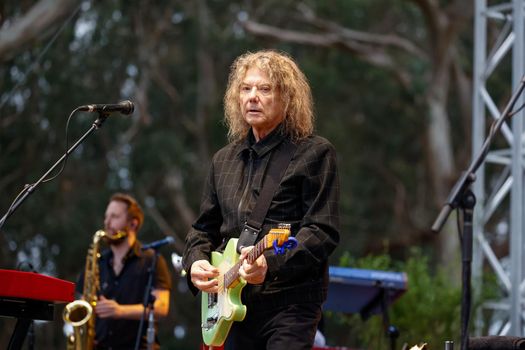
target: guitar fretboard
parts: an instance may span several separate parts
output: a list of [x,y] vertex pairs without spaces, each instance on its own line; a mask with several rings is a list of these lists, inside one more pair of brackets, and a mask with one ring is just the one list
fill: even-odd
[[[239,260],[236,264],[231,267],[224,275],[224,288],[229,288],[239,277],[239,270],[244,260]],[[248,254],[245,259],[251,264],[264,252],[264,250],[268,248],[266,239],[263,239],[257,243],[254,247]]]

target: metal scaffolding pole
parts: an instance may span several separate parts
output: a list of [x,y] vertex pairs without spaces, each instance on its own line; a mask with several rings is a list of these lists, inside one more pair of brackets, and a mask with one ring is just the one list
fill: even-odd
[[[500,290],[496,299],[485,303],[476,317],[476,334],[524,336],[522,296],[525,285],[523,273],[524,226],[523,215],[524,204],[523,129],[524,112],[520,111],[513,116],[510,123],[504,123],[497,140],[486,158],[485,164],[479,167],[473,189],[478,202],[474,216],[473,279],[474,289],[478,295],[484,287],[483,271],[490,271],[496,278]],[[501,110],[505,105],[505,96],[510,96],[522,80],[525,70],[525,0],[513,0],[509,2],[480,0],[475,1],[474,34],[474,55],[472,149],[473,155],[479,150],[487,134],[487,126],[501,115]],[[516,104],[517,108],[524,104],[525,98],[521,95]],[[509,91],[502,91],[502,82],[508,81]]]

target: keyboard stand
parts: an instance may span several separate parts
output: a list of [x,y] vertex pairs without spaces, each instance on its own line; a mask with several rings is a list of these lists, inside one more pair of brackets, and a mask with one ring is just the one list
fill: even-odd
[[359,313],[363,321],[375,314],[381,314],[384,329],[390,343],[390,350],[395,350],[396,346],[396,341],[399,336],[399,331],[394,325],[390,324],[388,306],[400,297],[407,289],[407,277],[405,273],[376,270],[372,270],[340,267],[330,267],[330,279],[328,297],[323,309],[347,313]]
[[7,350],[20,350],[28,333],[29,327],[34,319],[43,320],[53,320],[54,312],[54,303],[44,301],[32,300],[27,300],[16,298],[8,298],[0,297],[0,310],[2,310],[2,316],[14,317],[18,318],[16,324],[8,345]]

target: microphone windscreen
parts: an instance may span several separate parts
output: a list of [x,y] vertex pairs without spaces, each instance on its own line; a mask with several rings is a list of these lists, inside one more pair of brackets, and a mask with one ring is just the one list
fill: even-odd
[[124,107],[121,112],[123,114],[127,115],[132,114],[134,110],[134,106],[133,102],[129,101],[130,100],[126,100],[119,103],[121,105]]

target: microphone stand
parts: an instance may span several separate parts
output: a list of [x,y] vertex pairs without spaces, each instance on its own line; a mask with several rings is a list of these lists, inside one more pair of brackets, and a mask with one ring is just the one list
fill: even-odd
[[[4,216],[0,220],[0,230],[5,222],[26,199],[35,191],[36,187],[42,183],[54,169],[68,157],[93,131],[99,129],[107,118],[109,114],[102,112],[98,112],[99,115],[91,127],[74,145],[70,147],[58,161],[50,168],[45,173],[38,181],[30,185],[26,185],[21,194],[15,200],[8,209]],[[78,108],[73,111],[73,114],[80,109]]]
[[471,300],[471,266],[472,256],[473,234],[472,224],[473,211],[476,201],[475,195],[470,188],[471,184],[476,180],[475,172],[483,162],[488,152],[492,141],[497,132],[501,129],[502,124],[517,112],[510,113],[525,87],[525,75],[521,80],[520,84],[517,90],[511,98],[501,115],[491,127],[488,135],[479,153],[473,160],[468,168],[462,175],[451,190],[447,200],[433,224],[431,230],[438,234],[453,209],[461,208],[463,215],[463,233],[460,239],[462,246],[462,290],[461,313],[461,350],[468,350],[469,341],[468,334]]
[[143,304],[144,310],[142,314],[137,332],[136,340],[134,349],[137,350],[139,349],[140,341],[142,334],[143,327],[145,316],[147,309],[149,312],[148,320],[147,339],[147,349],[152,350],[154,345],[155,337],[154,312],[154,305],[155,297],[151,295],[153,280],[156,270],[156,265],[158,258],[159,253],[158,249],[159,247],[154,248],[149,248],[154,250],[154,254],[150,268],[148,270],[148,279],[144,294],[143,300]]

